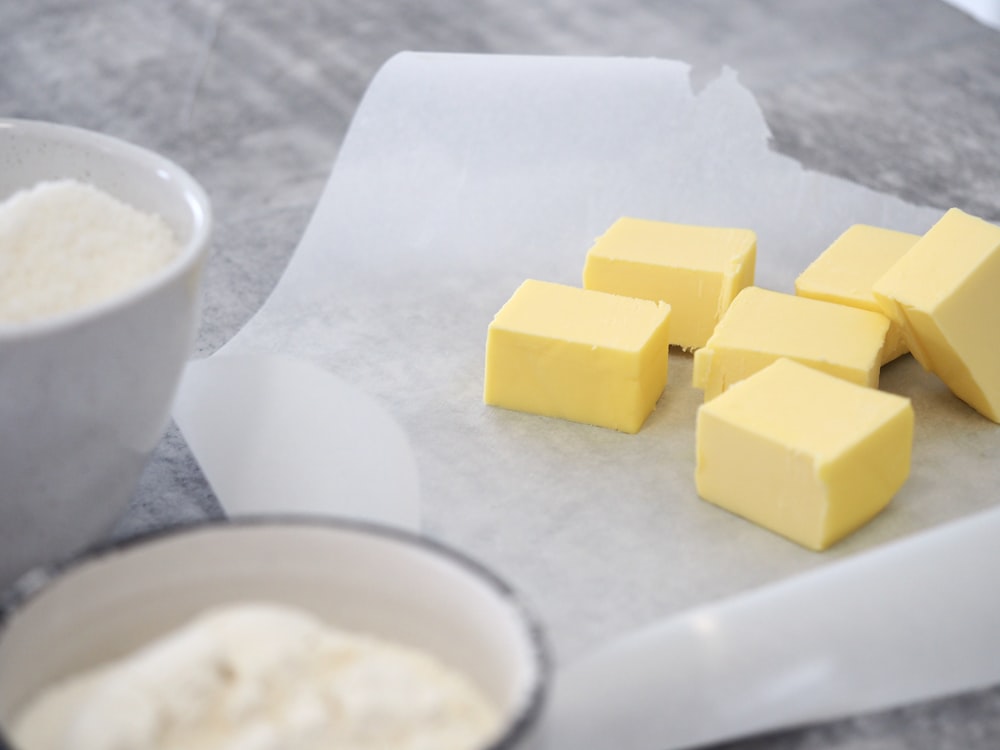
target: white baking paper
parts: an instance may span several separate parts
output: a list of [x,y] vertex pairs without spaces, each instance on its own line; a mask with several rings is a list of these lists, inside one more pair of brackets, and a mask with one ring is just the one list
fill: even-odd
[[[653,415],[637,435],[491,408],[482,403],[485,334],[494,314],[525,277],[579,285],[585,254],[594,238],[622,215],[708,225],[749,227],[758,233],[757,284],[790,293],[795,276],[848,225],[858,222],[923,233],[941,214],[808,169],[769,149],[767,127],[752,96],[729,70],[694,94],[685,64],[664,60],[552,58],[403,53],[384,65],[364,97],[306,233],[273,296],[224,353],[279,352],[308,359],[369,393],[396,418],[410,437],[421,478],[421,511],[426,532],[468,551],[507,578],[542,616],[562,664],[570,664],[641,627],[656,628],[665,618],[844,560],[995,504],[1000,429],[954,398],[942,383],[907,357],[883,368],[882,387],[912,398],[917,417],[913,470],[906,485],[881,517],[825,554],[812,553],[697,499],[694,486],[694,418],[702,393],[690,386],[691,355],[672,351],[668,385]],[[834,606],[848,620],[856,603],[838,594]],[[781,644],[782,621],[776,617],[771,644]],[[719,726],[720,738],[739,725]]]
[[272,354],[218,356],[188,363],[172,414],[224,508],[230,516],[268,513],[340,515],[413,530],[419,530],[419,482],[414,457],[407,437],[398,424],[370,395],[319,367],[303,360]]
[[1000,602],[990,589],[995,570],[1000,569],[1000,508],[994,508],[888,544],[840,562],[683,613],[610,642],[561,669],[549,715],[550,747],[580,750],[663,750],[694,746],[777,728],[863,713],[990,686],[1000,680]]

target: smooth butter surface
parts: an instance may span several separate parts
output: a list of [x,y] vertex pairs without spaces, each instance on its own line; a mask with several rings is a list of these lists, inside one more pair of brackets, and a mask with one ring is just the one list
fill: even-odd
[[811,549],[821,551],[863,525],[887,505],[909,475],[914,419],[913,410],[907,398],[850,383],[787,359],[780,359],[699,408],[696,433],[697,461],[695,478],[699,496]]
[[583,273],[584,288],[652,300],[662,300],[671,305],[670,343],[690,349],[704,346],[720,318],[740,290],[753,283],[756,252],[756,234],[749,230],[685,225],[628,217],[616,221],[595,243],[588,252]]
[[[850,227],[843,233],[800,274],[795,283],[796,295],[843,304],[876,312],[883,312],[871,290],[874,285],[921,237],[917,235],[868,225],[858,224]],[[883,364],[900,356],[908,351],[902,329],[891,321],[883,351]]]
[[654,407],[667,382],[669,305],[533,280],[525,281],[497,314],[488,328],[484,400],[487,404],[611,428],[636,433]]
[[1000,227],[952,208],[874,285],[873,291],[880,305],[902,329],[912,353],[924,367],[938,375],[956,395],[991,420],[1000,423]]
[[889,324],[886,315],[837,304],[767,290],[757,287],[748,287],[738,294],[705,346],[694,354],[693,384],[704,390],[706,401],[716,397],[731,385],[762,369],[779,358],[786,357],[863,386],[877,387],[884,343]]

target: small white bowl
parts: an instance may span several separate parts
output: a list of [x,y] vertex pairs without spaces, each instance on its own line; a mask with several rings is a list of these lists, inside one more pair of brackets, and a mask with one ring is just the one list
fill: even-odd
[[0,611],[0,747],[4,747],[4,729],[37,691],[65,677],[119,657],[178,626],[210,606],[250,600],[267,601],[306,609],[337,627],[371,634],[427,651],[469,678],[501,711],[504,727],[490,749],[523,750],[539,746],[543,706],[548,688],[550,661],[541,630],[509,587],[489,571],[463,555],[423,537],[361,522],[303,518],[249,518],[236,521],[197,524],[98,548],[67,563],[35,569],[10,589]]
[[31,566],[59,558],[102,537],[125,511],[148,456],[163,434],[182,369],[191,353],[199,319],[200,280],[211,228],[210,204],[203,190],[184,170],[162,156],[105,135],[51,123],[0,119],[0,200],[45,180],[74,179],[93,185],[140,210],[161,215],[183,247],[178,257],[150,278],[107,301],[80,310],[25,324],[0,324],[0,589]]

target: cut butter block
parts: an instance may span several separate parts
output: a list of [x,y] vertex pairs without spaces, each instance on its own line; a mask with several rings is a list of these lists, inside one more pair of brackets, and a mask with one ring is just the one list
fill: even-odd
[[902,329],[913,356],[927,369],[938,375],[957,396],[994,422],[1000,422],[1000,227],[952,208],[874,285],[873,291],[880,305]]
[[[883,312],[872,291],[875,282],[912,247],[921,236],[869,225],[857,224],[847,229],[800,274],[795,283],[795,290],[798,295],[847,305],[877,312]],[[895,359],[908,351],[902,330],[895,322],[891,322],[883,351],[883,364]]]
[[723,317],[705,347],[694,352],[693,384],[704,390],[706,401],[716,397],[734,383],[762,369],[780,357],[787,357],[857,384],[878,387],[883,345],[890,322],[885,315],[842,305],[748,286],[738,295]]
[[598,239],[588,252],[583,273],[584,288],[652,300],[662,300],[671,305],[670,343],[689,349],[704,346],[720,318],[739,291],[754,282],[756,235],[751,230],[693,226],[627,217],[618,220]]
[[639,430],[661,394],[667,381],[670,305],[527,279],[499,311],[488,328],[484,398],[487,404],[616,429],[633,434]]
[[696,429],[696,486],[700,497],[811,549],[821,551],[860,527],[886,506],[909,475],[915,416],[909,399],[844,381],[787,359],[780,359],[699,408]]

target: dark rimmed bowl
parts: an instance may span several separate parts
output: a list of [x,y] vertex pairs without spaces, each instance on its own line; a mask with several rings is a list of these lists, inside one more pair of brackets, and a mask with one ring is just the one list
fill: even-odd
[[523,750],[540,746],[541,718],[550,680],[550,664],[543,632],[508,585],[477,562],[441,544],[410,533],[356,521],[301,518],[250,518],[182,527],[92,549],[66,562],[31,571],[6,593],[0,611],[0,748],[13,748],[5,730],[28,701],[48,684],[121,656],[176,627],[208,607],[240,601],[266,600],[304,608],[339,627],[366,632],[425,650],[469,677],[501,710],[504,728],[490,749]]

